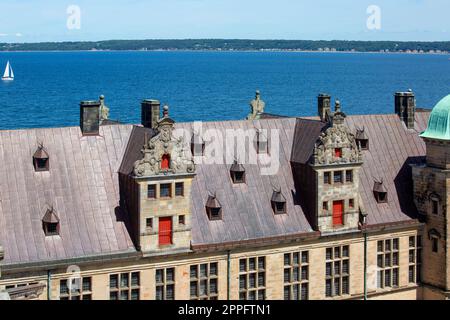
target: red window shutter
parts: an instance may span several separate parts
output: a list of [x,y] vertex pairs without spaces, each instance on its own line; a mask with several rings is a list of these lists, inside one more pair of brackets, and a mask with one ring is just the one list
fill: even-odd
[[340,158],[342,157],[342,149],[340,148],[335,148],[335,157]]
[[168,245],[172,244],[172,217],[163,217],[159,218],[159,245]]
[[343,217],[344,205],[343,201],[334,201],[333,204],[333,224],[334,226],[339,225],[343,225]]
[[170,156],[168,154],[164,154],[162,157],[161,164],[161,169],[169,169],[170,167]]

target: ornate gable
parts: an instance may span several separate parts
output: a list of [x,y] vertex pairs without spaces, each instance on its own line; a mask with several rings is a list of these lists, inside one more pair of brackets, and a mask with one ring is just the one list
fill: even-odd
[[330,125],[319,137],[315,144],[313,156],[311,161],[312,165],[324,165],[343,164],[362,163],[362,154],[357,144],[355,136],[343,123],[346,116],[340,109],[339,101],[336,101],[336,110],[332,117]]
[[195,172],[195,166],[188,145],[182,137],[177,138],[173,135],[174,121],[168,115],[168,106],[164,106],[163,118],[158,121],[157,129],[158,133],[150,140],[146,137],[143,149],[142,148],[143,159],[135,162],[134,167],[134,175],[138,177],[161,175],[186,173],[191,174]]

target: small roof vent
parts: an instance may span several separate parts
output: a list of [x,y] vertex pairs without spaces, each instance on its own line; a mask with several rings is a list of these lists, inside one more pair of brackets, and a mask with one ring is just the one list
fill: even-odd
[[246,179],[245,178],[245,169],[243,165],[237,162],[237,160],[236,159],[230,169],[231,178],[232,178],[234,184],[238,184],[245,183]]
[[33,165],[35,169],[35,171],[39,172],[40,171],[48,171],[49,169],[49,156],[42,143],[39,143],[37,149],[33,155]]
[[279,189],[274,189],[273,192],[271,200],[273,210],[275,214],[285,214],[286,212],[286,200],[285,196],[281,193],[281,188],[277,188]]
[[368,150],[369,148],[369,139],[365,131],[365,130],[364,126],[362,129],[357,127],[356,130],[355,138],[357,143],[361,148],[361,150]]
[[192,135],[191,140],[191,152],[193,156],[204,156],[205,148],[205,143],[203,139],[198,133],[194,132]]
[[58,216],[57,216],[56,212],[53,207],[50,207],[46,212],[43,218],[42,219],[43,227],[45,235],[48,236],[59,235],[59,223],[60,221]]
[[212,195],[209,195],[206,204],[206,209],[209,220],[222,220],[222,206],[220,202],[217,198],[216,194]]
[[256,134],[256,148],[257,154],[267,154],[268,152],[268,140],[266,135],[262,129],[257,129]]
[[384,186],[383,179],[379,179],[381,180],[375,180],[374,183],[373,191],[375,198],[378,203],[387,203],[388,201],[388,195],[386,187]]

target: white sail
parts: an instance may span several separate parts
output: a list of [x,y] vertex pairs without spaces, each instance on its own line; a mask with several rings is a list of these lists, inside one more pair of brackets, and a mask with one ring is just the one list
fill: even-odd
[[10,76],[10,64],[8,60],[3,77],[4,78],[9,78]]
[[9,61],[8,61],[5,69],[4,76],[3,74],[2,80],[13,80],[14,78],[14,73]]

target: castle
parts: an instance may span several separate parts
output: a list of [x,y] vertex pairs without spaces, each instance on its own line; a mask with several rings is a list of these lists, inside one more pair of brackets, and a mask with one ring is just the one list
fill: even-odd
[[[251,111],[246,120],[202,123],[200,129],[193,123],[176,123],[171,117],[169,108],[156,100],[144,100],[141,105],[141,125],[123,124],[109,120],[105,100],[80,102],[80,126],[72,127],[0,131],[0,246],[1,271],[0,290],[5,290],[11,299],[100,300],[242,299],[246,300],[279,299],[305,300],[328,299],[447,299],[450,295],[449,219],[450,167],[450,96],[445,97],[431,110],[417,108],[414,92],[395,93],[392,115],[346,115],[339,101],[333,106],[328,94],[318,95],[318,117],[292,118],[267,113],[259,91],[251,104]],[[277,170],[268,173],[269,163]]]

